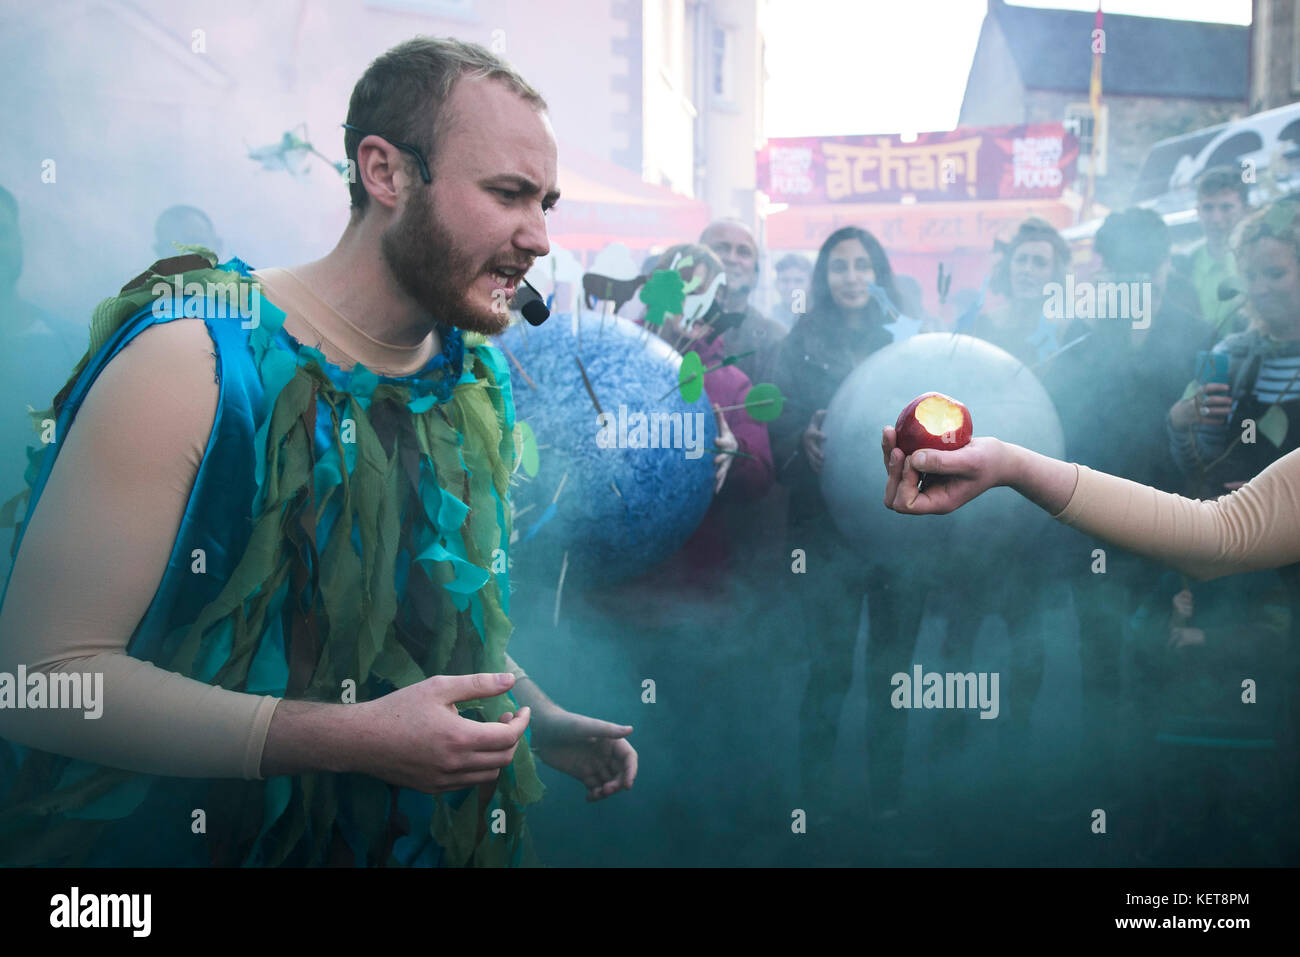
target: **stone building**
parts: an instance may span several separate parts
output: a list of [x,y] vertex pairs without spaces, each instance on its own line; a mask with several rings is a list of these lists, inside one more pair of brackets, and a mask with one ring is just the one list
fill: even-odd
[[1251,113],[1283,106],[1300,100],[1300,20],[1296,19],[1296,0],[1253,0],[1250,52],[1250,97]]
[[1165,138],[1236,118],[1248,113],[1250,27],[1108,14],[1103,21],[1102,114],[1095,132],[1088,102],[1094,38],[1094,13],[1011,6],[1001,0],[990,0],[974,56],[959,117],[959,125],[981,126],[1062,120],[1081,136],[1078,191],[1083,192],[1094,132],[1097,138],[1096,201],[1111,209],[1128,206],[1142,161],[1153,143]]

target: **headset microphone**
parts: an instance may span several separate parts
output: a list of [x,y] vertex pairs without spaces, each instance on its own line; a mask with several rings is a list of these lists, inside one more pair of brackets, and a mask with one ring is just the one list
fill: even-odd
[[550,310],[546,305],[544,299],[526,278],[521,277],[522,284],[535,296],[521,307],[521,313],[525,320],[535,327],[545,322],[550,317]]

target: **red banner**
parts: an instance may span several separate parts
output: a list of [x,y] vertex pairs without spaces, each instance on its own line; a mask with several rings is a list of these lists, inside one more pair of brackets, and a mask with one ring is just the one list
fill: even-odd
[[1038,123],[1003,127],[967,128],[946,132],[920,134],[910,143],[895,135],[879,135],[769,139],[757,155],[758,185],[774,203],[803,204],[842,203],[898,203],[910,196],[917,202],[1056,199],[1074,177],[1079,141],[1059,123]]

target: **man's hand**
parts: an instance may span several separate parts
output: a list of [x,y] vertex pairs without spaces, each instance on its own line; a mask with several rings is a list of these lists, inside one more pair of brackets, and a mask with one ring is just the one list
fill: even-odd
[[822,409],[815,412],[809,424],[802,434],[802,447],[811,467],[815,473],[820,473],[824,466],[824,444],[826,436],[821,429],[828,410]]
[[718,494],[723,486],[732,463],[735,457],[732,453],[738,451],[739,445],[719,407],[715,405],[714,410],[717,432],[715,446],[720,452],[714,456],[715,476],[714,495]]
[[[546,764],[575,778],[587,787],[587,802],[600,800],[622,790],[631,789],[637,773],[638,760],[636,751],[625,738],[633,731],[632,726],[620,725],[566,711],[551,704],[537,708],[531,746]],[[500,718],[504,722],[512,717],[508,712]]]
[[369,774],[393,784],[433,794],[496,781],[502,768],[509,764],[532,715],[527,707],[501,723],[481,722],[461,717],[454,703],[504,694],[514,683],[514,675],[483,673],[459,676],[434,676],[369,702],[339,706],[360,722],[354,740],[357,758],[349,769]]
[[1182,627],[1189,623],[1194,613],[1194,597],[1192,592],[1185,588],[1173,597],[1172,602],[1173,607],[1172,622],[1175,627]]

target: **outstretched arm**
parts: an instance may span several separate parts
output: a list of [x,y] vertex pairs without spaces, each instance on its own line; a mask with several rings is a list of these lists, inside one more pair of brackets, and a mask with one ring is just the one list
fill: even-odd
[[[1300,561],[1300,450],[1278,459],[1237,491],[1213,501],[1194,501],[1071,463],[1062,462],[989,437],[981,437],[957,451],[924,450],[908,457],[895,447],[894,429],[884,428],[881,448],[889,474],[884,504],[904,514],[946,514],[995,486],[1008,485],[1064,523],[1092,536],[1164,563],[1201,581],[1230,574],[1277,567]],[[936,477],[917,489],[920,472]]]
[[[886,488],[885,506],[905,514],[944,514],[953,511],[991,488],[1004,485],[1012,487],[1055,517],[1069,502],[1076,484],[1076,466],[988,437],[977,437],[960,450],[945,452],[924,449],[908,457],[896,446],[895,429],[885,426],[882,438],[882,450],[889,475]],[[919,482],[922,473],[945,477],[942,481]]]

